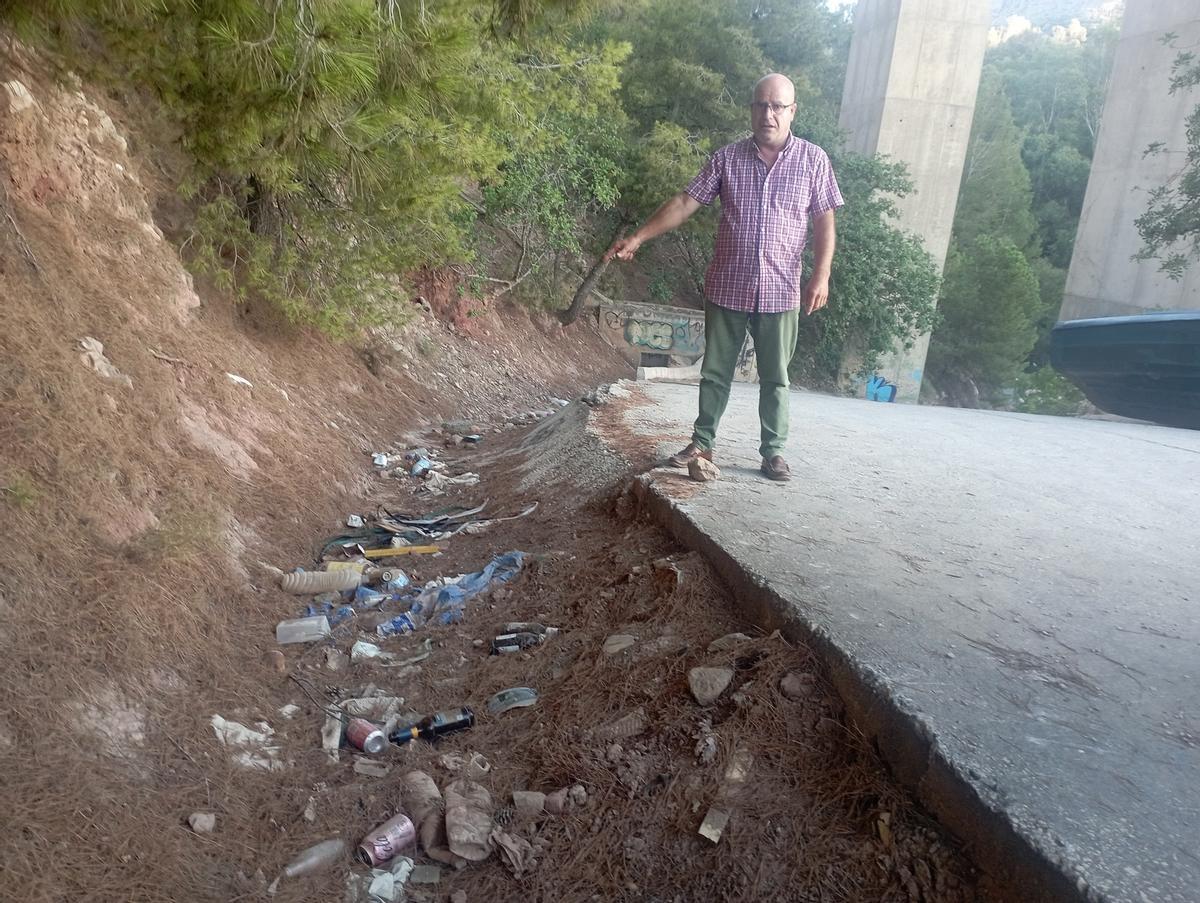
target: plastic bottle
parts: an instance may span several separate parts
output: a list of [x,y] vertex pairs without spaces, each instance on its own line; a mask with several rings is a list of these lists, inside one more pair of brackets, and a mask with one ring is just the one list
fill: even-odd
[[413,632],[424,624],[423,619],[418,615],[412,612],[397,615],[380,624],[376,628],[376,634],[381,637],[385,637],[405,634]]
[[282,878],[294,878],[318,873],[338,864],[345,859],[347,852],[347,843],[341,839],[322,841],[302,851],[286,866],[275,880],[268,888],[268,893],[274,895]]
[[347,569],[330,571],[302,572],[285,574],[281,580],[281,590],[291,594],[316,594],[328,592],[337,592],[356,589],[362,582],[363,576],[361,572]]
[[329,620],[325,615],[286,620],[278,623],[276,629],[277,644],[307,643],[321,640],[329,636],[331,630]]

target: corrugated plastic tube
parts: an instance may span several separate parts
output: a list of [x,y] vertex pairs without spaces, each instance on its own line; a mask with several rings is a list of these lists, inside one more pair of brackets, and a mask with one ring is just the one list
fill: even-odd
[[317,594],[327,592],[336,592],[355,589],[362,583],[363,576],[355,570],[301,572],[285,574],[281,580],[281,589],[285,592],[293,594]]

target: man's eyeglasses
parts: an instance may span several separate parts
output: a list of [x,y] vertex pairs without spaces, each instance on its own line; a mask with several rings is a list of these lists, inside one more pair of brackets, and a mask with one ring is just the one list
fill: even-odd
[[765,114],[768,110],[778,116],[794,105],[794,102],[785,104],[774,102],[752,102],[750,106],[755,113],[760,115]]

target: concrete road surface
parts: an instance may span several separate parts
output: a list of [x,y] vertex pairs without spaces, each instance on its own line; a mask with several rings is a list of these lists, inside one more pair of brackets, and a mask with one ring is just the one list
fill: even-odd
[[[1200,433],[1147,425],[887,404],[793,392],[790,484],[772,484],[758,475],[757,386],[736,384],[716,451],[723,480],[698,488],[660,470],[647,479],[651,496],[680,534],[709,549],[768,596],[879,702],[881,744],[932,807],[959,831],[1005,834],[1063,882],[1046,882],[1034,897],[1169,903],[1200,901]],[[627,427],[660,440],[663,456],[685,444],[695,412],[696,386],[642,383],[651,402],[626,411]]]

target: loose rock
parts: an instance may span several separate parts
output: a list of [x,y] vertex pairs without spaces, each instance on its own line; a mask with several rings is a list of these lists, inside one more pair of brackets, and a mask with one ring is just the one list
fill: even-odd
[[792,671],[787,673],[780,681],[780,689],[784,696],[790,699],[797,699],[806,697],[811,692],[815,685],[815,677],[801,672]]
[[708,653],[712,653],[724,651],[734,648],[741,643],[749,641],[753,638],[745,634],[739,632],[725,635],[711,642],[707,648]]
[[201,834],[205,834],[212,833],[215,828],[216,820],[215,814],[204,812],[195,812],[188,816],[188,823],[194,833]]
[[607,655],[614,655],[632,646],[638,639],[632,635],[620,634],[610,636],[606,639],[603,645],[603,652]]
[[690,670],[688,676],[689,687],[697,702],[701,705],[708,705],[715,701],[725,690],[729,685],[733,676],[733,670],[729,668],[698,667]]
[[696,457],[691,460],[688,465],[689,474],[692,479],[699,482],[708,482],[720,479],[721,473],[719,469],[716,465],[704,458]]
[[578,807],[582,807],[586,805],[587,801],[587,794],[585,788],[580,784],[575,784],[569,790],[568,795],[572,804]]

